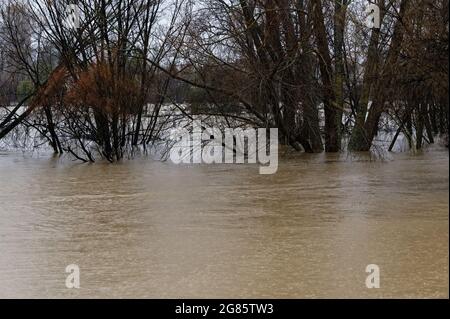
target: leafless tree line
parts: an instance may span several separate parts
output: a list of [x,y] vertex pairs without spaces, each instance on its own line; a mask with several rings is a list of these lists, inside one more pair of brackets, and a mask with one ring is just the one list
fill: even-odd
[[[0,12],[0,103],[4,107],[0,115],[0,140],[21,126],[35,129],[47,140],[57,154],[66,152],[83,161],[94,161],[99,155],[113,163],[138,149],[145,149],[157,139],[168,117],[162,116],[163,105],[172,104],[187,118],[197,113],[221,116],[227,121],[231,118],[251,126],[279,128],[281,142],[307,152],[338,152],[347,147],[353,151],[368,151],[373,145],[384,118],[397,125],[390,151],[400,133],[405,135],[413,148],[420,149],[425,142],[432,143],[437,135],[448,136],[448,0],[375,0],[381,11],[380,29],[366,27],[364,12],[367,1],[335,0],[110,0],[40,0],[34,1],[2,0]],[[74,29],[67,23],[66,8],[73,2],[80,8],[80,26]]]

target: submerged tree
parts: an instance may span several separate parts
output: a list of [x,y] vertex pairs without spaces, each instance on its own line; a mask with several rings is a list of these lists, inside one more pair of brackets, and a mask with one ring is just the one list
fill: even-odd
[[195,114],[219,115],[229,126],[231,118],[251,126],[280,128],[280,142],[307,152],[338,152],[347,146],[354,151],[370,151],[383,122],[396,123],[397,127],[390,150],[401,132],[407,137],[412,147],[419,149],[425,142],[433,143],[436,135],[448,136],[448,0],[375,0],[380,12],[381,28],[369,28],[365,22],[366,1],[330,0],[204,0],[195,2],[188,0],[78,0],[79,26],[70,25],[66,12],[72,0],[28,1],[9,0],[2,3],[0,27],[1,57],[1,79],[10,78],[9,85],[1,85],[5,96],[15,95],[19,103],[0,114],[0,140],[19,126],[31,127],[39,132],[58,153],[68,152],[82,161],[93,161],[99,155],[112,163],[141,148],[147,148],[159,135],[165,122],[163,104],[171,103],[189,120]]

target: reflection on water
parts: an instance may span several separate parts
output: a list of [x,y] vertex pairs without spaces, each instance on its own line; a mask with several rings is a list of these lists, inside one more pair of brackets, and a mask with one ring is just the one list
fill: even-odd
[[[435,151],[413,156],[403,154],[386,161],[370,161],[333,155],[297,155],[281,159],[278,174],[271,176],[258,175],[258,166],[227,165],[182,167],[148,160],[137,160],[115,165],[82,164],[45,157],[0,154],[0,297],[61,298],[83,297],[188,298],[273,297],[297,298],[322,297],[448,297],[448,210],[449,206],[448,151]],[[74,263],[81,267],[81,290],[65,289],[65,266]],[[374,263],[381,267],[381,289],[365,288],[365,266]]]

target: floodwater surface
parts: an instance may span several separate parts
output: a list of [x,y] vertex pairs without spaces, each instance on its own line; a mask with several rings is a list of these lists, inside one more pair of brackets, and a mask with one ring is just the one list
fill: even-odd
[[[178,166],[168,163],[141,159],[115,164],[83,164],[46,156],[0,153],[0,298],[286,298],[435,297],[448,298],[448,260],[449,158],[447,150],[434,150],[415,155],[405,154],[393,155],[383,160],[371,160],[343,155],[289,155],[280,159],[278,174],[268,176],[258,175],[258,166],[246,165]],[[66,265],[77,264],[81,272],[81,289],[66,289]],[[366,288],[366,267],[371,263],[380,267],[380,289]]]

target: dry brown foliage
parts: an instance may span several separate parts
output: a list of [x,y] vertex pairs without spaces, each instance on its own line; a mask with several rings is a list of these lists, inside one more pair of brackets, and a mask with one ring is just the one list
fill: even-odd
[[81,71],[77,80],[69,89],[65,102],[71,105],[79,105],[88,106],[101,111],[107,114],[134,114],[138,105],[139,87],[135,79],[130,74],[118,74],[117,70],[109,65],[104,63],[98,63],[93,65],[86,70]]

